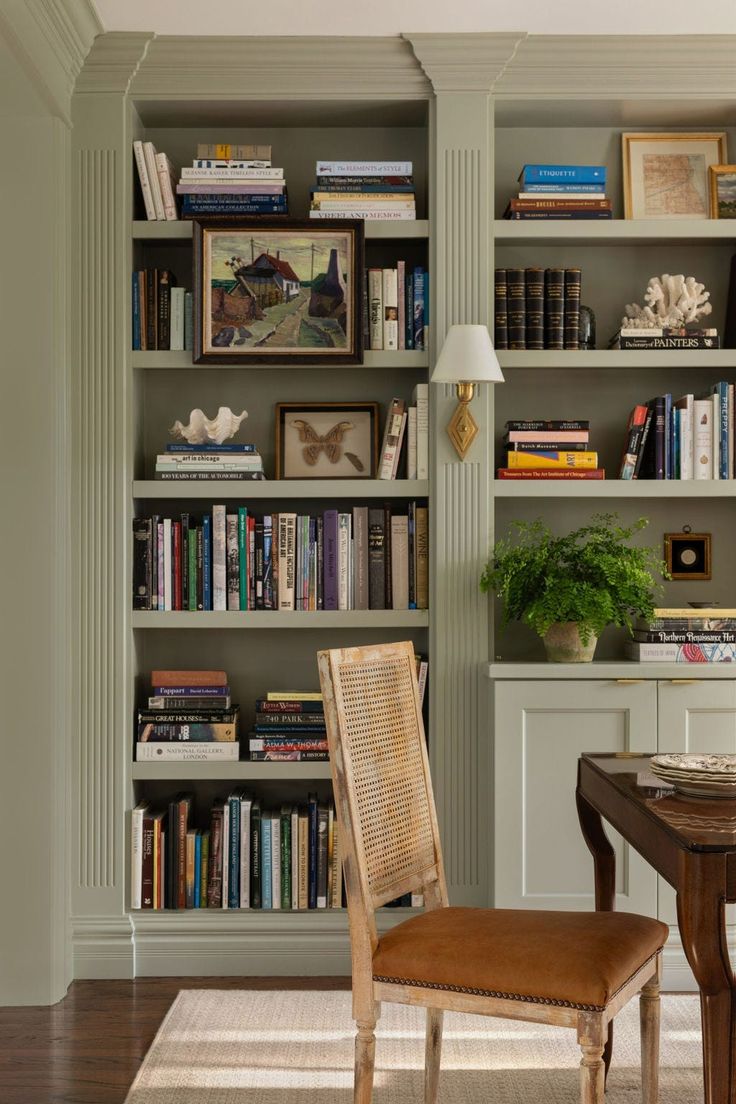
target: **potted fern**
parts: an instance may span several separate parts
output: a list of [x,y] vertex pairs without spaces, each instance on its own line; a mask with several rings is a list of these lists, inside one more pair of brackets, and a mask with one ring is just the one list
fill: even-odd
[[503,599],[503,625],[513,620],[523,620],[542,637],[550,662],[588,662],[592,660],[598,638],[607,624],[631,629],[632,616],[652,617],[655,595],[660,586],[652,572],[667,578],[666,568],[652,547],[632,547],[631,538],[649,523],[643,517],[629,526],[620,525],[615,514],[598,514],[586,525],[562,537],[556,537],[542,520],[511,523],[516,536],[500,540],[483,572],[480,585],[484,592],[493,591]]

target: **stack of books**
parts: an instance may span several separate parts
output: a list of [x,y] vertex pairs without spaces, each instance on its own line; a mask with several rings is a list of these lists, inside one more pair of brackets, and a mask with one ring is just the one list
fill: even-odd
[[239,721],[239,707],[232,704],[226,671],[216,670],[154,670],[151,675],[152,686],[147,708],[138,709],[137,717],[135,759],[140,762],[167,761],[233,761],[239,759],[238,725]]
[[254,444],[225,442],[221,444],[212,443],[197,445],[182,443],[168,443],[165,452],[156,456],[155,478],[162,480],[224,480],[265,480],[262,459]]
[[500,349],[530,350],[557,349],[576,350],[580,348],[580,309],[582,274],[580,268],[550,268],[528,267],[495,269],[495,348]]
[[283,910],[340,908],[343,903],[342,872],[337,821],[332,802],[310,793],[303,804],[287,802],[271,809],[258,798],[237,789],[224,798],[216,798],[210,810],[208,830],[194,827],[194,799],[192,793],[178,793],[164,810],[156,811],[144,800],[132,812],[131,851],[131,909],[256,909]]
[[174,192],[175,182],[175,170],[166,153],[158,153],[153,142],[133,141],[133,148],[139,182],[147,220],[152,221],[177,221],[179,216]]
[[192,349],[192,293],[183,288],[178,287],[175,274],[169,269],[146,269],[133,272],[132,281],[132,350],[179,350]]
[[423,351],[428,347],[429,335],[429,272],[421,265],[408,270],[404,261],[397,261],[397,268],[370,268],[366,270],[363,289],[364,348],[372,350],[414,350]]
[[416,220],[416,208],[411,161],[317,161],[316,166],[316,186],[312,189],[309,217],[315,219]]
[[199,144],[191,167],[183,167],[176,191],[181,200],[183,219],[202,216],[288,215],[287,192],[283,168],[271,166],[271,145]]
[[413,400],[410,405],[403,398],[394,398],[388,409],[376,475],[380,479],[396,479],[401,471],[405,472],[406,479],[418,479],[425,480],[429,478],[428,460],[429,456],[429,384],[416,384],[413,394]]
[[627,657],[640,662],[680,662],[685,663],[736,662],[736,609],[704,608],[655,608],[652,620],[640,619],[636,624],[632,640],[627,643]]
[[406,504],[404,513],[394,514],[390,503],[378,507],[356,506],[343,512],[333,509],[314,515],[298,515],[292,512],[254,516],[244,505],[229,513],[225,505],[213,505],[212,512],[197,519],[187,512],[175,518],[154,515],[133,520],[133,606],[134,610],[233,610],[311,611],[315,610],[428,609],[428,508],[413,502]]
[[645,328],[623,327],[614,336],[609,344],[609,348],[642,350],[663,349],[671,350],[720,349],[720,339],[716,328],[664,327]]
[[249,758],[253,761],[326,761],[329,757],[322,697],[321,693],[301,691],[292,692],[270,691],[264,698],[257,700],[254,726],[249,735]]
[[734,431],[734,384],[722,381],[713,385],[709,393],[698,396],[689,394],[675,400],[671,394],[660,396],[634,407],[630,415],[620,473],[621,479],[640,479],[725,480],[734,478],[735,470],[736,435]]
[[540,219],[612,219],[612,203],[605,195],[606,179],[606,166],[531,164],[524,166],[518,178],[520,186],[518,197],[510,199],[503,218],[517,220]]
[[503,445],[506,452],[506,466],[498,469],[498,479],[605,479],[605,470],[598,466],[598,453],[589,449],[589,422],[580,420],[507,421]]

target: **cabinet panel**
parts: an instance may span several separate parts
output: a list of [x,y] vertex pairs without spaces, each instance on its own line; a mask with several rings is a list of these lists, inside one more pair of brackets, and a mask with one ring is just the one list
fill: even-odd
[[[582,752],[653,751],[656,745],[656,684],[653,680],[636,684],[589,680],[569,682],[498,682],[495,687],[495,906],[517,908],[594,909],[592,860],[581,836],[574,800],[578,757]],[[617,854],[617,906],[625,910],[656,914],[656,878],[653,871],[609,829]]]
[[[736,753],[736,681],[684,679],[658,682],[658,751],[663,752],[711,752]],[[677,924],[675,893],[665,881],[659,878],[659,917],[671,925]],[[729,921],[734,923],[736,906],[729,906]]]

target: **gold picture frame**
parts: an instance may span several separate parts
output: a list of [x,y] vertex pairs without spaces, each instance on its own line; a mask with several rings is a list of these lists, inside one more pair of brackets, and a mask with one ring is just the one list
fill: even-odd
[[665,534],[664,543],[665,559],[668,573],[673,580],[712,580],[711,557],[711,534],[705,533],[679,532]]
[[[710,218],[715,219],[736,219],[736,165],[721,164],[709,166],[710,200]],[[729,177],[734,177],[726,196],[722,196],[722,178]]]
[[710,217],[709,167],[727,163],[727,137],[725,132],[627,132],[622,134],[623,181],[624,187],[624,215],[626,219],[706,219]]

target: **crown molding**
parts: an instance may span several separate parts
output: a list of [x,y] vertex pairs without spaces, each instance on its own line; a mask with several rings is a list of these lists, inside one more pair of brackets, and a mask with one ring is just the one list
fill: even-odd
[[437,33],[425,33],[409,34],[402,36],[410,43],[419,62],[430,81],[435,92],[491,92],[525,39],[525,32],[512,33],[443,34]]
[[218,98],[237,96],[253,98],[286,99],[298,96],[314,99],[340,96],[346,99],[429,99],[432,88],[417,62],[410,45],[400,37],[201,37],[163,36],[153,38],[130,87],[131,95]]
[[154,36],[147,32],[111,32],[97,37],[78,78],[75,89],[75,94],[125,93],[129,90],[131,83],[144,59]]
[[75,82],[96,36],[102,32],[102,26],[90,0],[4,0],[0,5],[0,32],[32,81],[50,112],[70,125],[70,108]]
[[505,97],[540,97],[549,98],[584,95],[594,99],[621,98],[628,96],[726,98],[736,94],[736,35],[688,35],[552,36],[530,35],[520,43],[513,58],[496,83],[494,94]]

